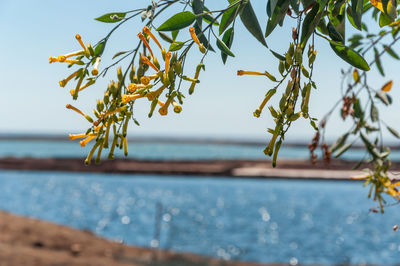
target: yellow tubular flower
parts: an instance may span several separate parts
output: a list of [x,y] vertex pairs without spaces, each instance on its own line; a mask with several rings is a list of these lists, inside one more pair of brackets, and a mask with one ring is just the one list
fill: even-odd
[[194,42],[198,45],[201,52],[204,53],[205,53],[206,50],[205,49],[204,45],[201,43],[200,42],[195,32],[195,28],[194,27],[190,27],[189,30],[191,36]]
[[101,115],[101,116],[97,121],[93,122],[93,124],[95,127],[98,126],[102,119],[103,119],[115,113],[120,112],[127,109],[129,107],[127,106],[122,106],[124,107],[120,107],[114,110],[115,111],[110,111]]
[[84,133],[80,134],[69,134],[69,140],[71,140],[71,141],[76,139],[83,138],[91,136],[95,136],[97,135],[93,133],[87,134]]
[[56,62],[58,62],[58,59],[54,57],[50,56],[49,58],[49,62],[50,64]]
[[[79,88],[79,92],[86,88],[95,83],[95,81],[93,80],[88,81],[86,84],[85,84]],[[75,93],[75,89],[71,89],[70,92],[72,97]]]
[[128,95],[124,94],[122,97],[122,101],[125,105],[126,104],[131,101],[143,97],[143,95],[138,94],[132,95]]
[[84,139],[85,140],[80,141],[80,143],[81,147],[87,146],[85,145],[93,139],[97,137],[95,136],[89,136]]
[[73,73],[65,79],[64,79],[60,81],[59,80],[59,84],[61,87],[65,87],[68,82],[77,75],[78,72],[77,71]]
[[195,32],[195,28],[194,27],[190,27],[189,30],[191,36],[194,42],[198,45],[200,45],[200,43],[197,36]]
[[82,61],[74,59],[66,59],[62,61],[58,61],[61,62],[63,62],[73,64],[78,64],[82,65]]
[[165,60],[165,74],[168,75],[169,70],[170,66],[170,62],[171,56],[172,56],[170,52],[169,51],[166,53]]
[[149,78],[151,77],[146,76],[142,76],[140,80],[142,84],[147,85],[149,84],[151,79]]
[[86,53],[87,49],[87,48],[84,44],[82,40],[80,35],[78,34],[77,33],[75,37],[79,43]]
[[97,57],[93,68],[91,72],[93,76],[99,75],[98,74],[98,69],[101,59],[100,57]]
[[70,109],[85,117],[88,121],[92,123],[93,121],[93,119],[88,115],[82,112],[82,111],[75,107],[69,104],[67,104],[66,107],[68,109]]
[[[172,101],[173,101],[173,97],[169,97],[168,99],[162,106],[159,110],[160,115],[164,115],[163,116],[168,114],[168,108]],[[160,100],[159,103],[160,105]]]
[[84,54],[85,51],[84,50],[80,50],[78,51],[72,52],[67,54],[58,56],[58,60],[59,62],[63,62],[68,58],[70,57],[79,55]]
[[144,35],[140,32],[139,32],[137,36],[139,37],[139,38],[144,44],[149,51],[152,57],[153,59],[154,57],[154,55],[149,45],[149,44],[146,39]]
[[180,106],[176,101],[173,101],[172,103],[174,108],[174,112],[176,113],[180,113],[182,110],[181,104]]
[[161,45],[157,39],[146,25],[143,29],[143,32],[150,36],[153,40],[158,46],[160,49],[161,50],[162,50],[162,46]]
[[265,75],[265,73],[261,72],[254,71],[250,71],[238,70],[237,73],[238,76],[247,75]]
[[141,58],[142,62],[148,65],[153,68],[157,73],[159,70],[147,57],[143,56]]
[[165,85],[162,85],[160,88],[155,91],[151,91],[146,94],[147,97],[149,101],[153,101],[155,98],[159,96],[166,87]]
[[146,88],[146,85],[144,84],[136,84],[132,83],[128,85],[128,91],[132,93],[135,91],[139,89]]

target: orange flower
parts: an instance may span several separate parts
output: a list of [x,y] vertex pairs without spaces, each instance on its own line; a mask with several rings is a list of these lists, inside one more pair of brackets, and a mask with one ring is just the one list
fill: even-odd
[[143,32],[150,36],[159,47],[161,51],[162,50],[162,46],[161,45],[157,39],[146,25],[143,29]]
[[144,44],[149,51],[152,57],[153,59],[154,57],[154,55],[151,48],[150,48],[149,44],[144,36],[140,31],[138,34],[139,35],[137,35]]

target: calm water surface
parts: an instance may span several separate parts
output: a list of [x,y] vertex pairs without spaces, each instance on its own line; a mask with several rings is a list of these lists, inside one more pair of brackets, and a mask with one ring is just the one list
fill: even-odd
[[147,176],[143,175],[129,176],[106,174],[87,174],[55,172],[0,171],[0,208],[14,213],[31,216],[82,229],[88,229],[102,236],[123,241],[130,244],[145,246],[155,245],[154,236],[158,204],[162,205],[159,246],[164,249],[193,252],[228,259],[237,259],[249,261],[315,264],[363,263],[378,264],[394,264],[400,262],[400,233],[392,232],[392,226],[400,222],[399,207],[388,208],[384,215],[369,213],[368,209],[374,205],[366,196],[367,192],[359,182],[306,181],[225,179]]
[[[154,143],[148,142],[133,142],[129,144],[129,158],[144,159],[194,160],[227,159],[267,159],[263,152],[265,145],[214,144],[200,144],[178,143],[158,142]],[[15,157],[34,157],[38,158],[51,157],[67,158],[70,157],[78,157],[85,158],[90,150],[92,145],[83,148],[79,146],[79,142],[63,141],[0,140],[0,157],[12,156]],[[309,152],[307,148],[303,147],[287,147],[283,146],[280,150],[279,155],[280,159],[298,159],[300,160],[309,158]],[[365,158],[366,153],[362,150],[351,150],[341,156],[344,159],[350,159],[355,160]],[[391,158],[393,160],[400,161],[400,150],[392,151]],[[115,157],[123,157],[123,152],[117,151]],[[107,156],[107,150],[104,150],[103,157]]]

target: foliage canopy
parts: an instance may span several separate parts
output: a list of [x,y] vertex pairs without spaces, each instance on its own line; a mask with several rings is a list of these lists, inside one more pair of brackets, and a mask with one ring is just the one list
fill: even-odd
[[[115,148],[121,148],[127,156],[127,131],[130,120],[139,125],[135,117],[134,103],[139,100],[149,102],[149,118],[156,110],[164,117],[171,108],[176,114],[181,112],[185,96],[191,95],[199,82],[200,73],[205,70],[204,58],[210,53],[218,51],[224,64],[235,55],[231,48],[235,38],[235,23],[242,23],[252,36],[276,57],[276,67],[281,75],[277,77],[266,71],[237,70],[237,75],[253,75],[264,76],[275,84],[265,95],[260,105],[253,113],[258,118],[266,108],[275,121],[275,127],[267,130],[271,134],[270,141],[264,151],[267,156],[272,156],[272,162],[275,167],[279,150],[292,123],[301,118],[308,120],[317,133],[309,146],[312,160],[316,160],[315,150],[319,145],[323,152],[323,159],[328,163],[332,154],[337,158],[347,151],[356,141],[361,140],[369,155],[364,159],[371,164],[362,177],[370,188],[368,196],[379,202],[382,212],[384,205],[383,193],[400,200],[400,195],[396,187],[400,184],[390,179],[388,173],[391,163],[389,159],[390,149],[383,144],[382,131],[387,130],[394,136],[400,139],[400,134],[392,127],[385,123],[379,113],[379,107],[393,104],[389,93],[394,83],[390,80],[377,90],[368,85],[368,72],[374,65],[383,77],[384,71],[381,59],[384,53],[400,61],[399,56],[392,47],[400,39],[399,32],[398,5],[396,0],[266,0],[267,26],[263,30],[255,13],[250,0],[235,0],[221,1],[221,10],[208,10],[204,0],[158,0],[145,7],[123,12],[111,12],[95,19],[100,22],[116,24],[114,28],[102,39],[93,46],[84,44],[80,35],[75,35],[82,49],[72,53],[49,58],[49,63],[60,62],[78,68],[59,84],[63,88],[72,80],[77,81],[70,93],[75,101],[83,90],[94,84],[112,68],[116,68],[116,79],[111,81],[93,111],[94,118],[68,103],[67,107],[83,116],[91,124],[86,133],[70,135],[70,140],[82,138],[80,143],[83,147],[93,139],[94,144],[84,163],[89,164],[96,152],[96,162],[100,161],[102,150],[109,149],[108,159],[113,159]],[[348,71],[342,71],[342,97],[320,121],[310,115],[309,105],[310,96],[317,86],[313,79],[313,71],[317,53],[314,46],[314,38],[321,38],[327,41],[335,54],[349,64]],[[100,63],[104,50],[108,47],[110,36],[122,25],[136,16],[141,16],[143,27],[137,29],[138,44],[130,50],[117,52],[112,58],[114,62],[108,66],[101,67]],[[343,120],[351,118],[353,125],[332,146],[327,145],[324,140],[325,127],[332,113],[339,106]],[[297,26],[292,30],[292,40],[287,46],[287,52],[283,54],[278,53],[268,46],[268,39],[271,33],[284,24],[286,20],[294,20]],[[193,76],[186,75],[188,53],[192,50],[203,54]],[[363,20],[368,14],[381,28],[380,32],[370,32]],[[180,10],[164,21],[157,19],[166,9]],[[349,37],[346,36],[346,21],[359,32]],[[280,97],[279,106],[266,106],[271,97]],[[129,62],[126,69],[117,66],[123,61]],[[365,59],[370,53],[373,59],[370,63]]]

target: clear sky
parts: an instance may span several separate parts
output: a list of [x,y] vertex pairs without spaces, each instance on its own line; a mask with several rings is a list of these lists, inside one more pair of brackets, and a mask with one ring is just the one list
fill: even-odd
[[[145,6],[150,2],[146,0],[134,1],[56,1],[0,0],[0,27],[2,34],[0,45],[0,69],[1,85],[0,108],[1,120],[0,133],[77,133],[87,131],[88,123],[77,114],[65,109],[65,104],[70,103],[89,113],[95,105],[96,99],[101,98],[109,80],[115,78],[115,73],[111,71],[105,79],[81,93],[78,102],[73,102],[69,94],[70,87],[61,89],[57,83],[71,72],[64,64],[48,64],[48,56],[55,56],[80,49],[74,37],[78,32],[85,42],[94,44],[109,32],[113,25],[98,22],[92,19],[110,11],[125,11]],[[222,64],[219,53],[209,55],[206,59],[206,71],[200,75],[201,82],[193,95],[187,97],[181,115],[172,113],[166,117],[161,117],[157,114],[152,119],[147,118],[148,104],[137,104],[136,118],[142,123],[140,127],[133,125],[128,129],[131,135],[206,137],[225,137],[237,139],[266,139],[270,137],[266,129],[273,126],[273,122],[266,111],[258,120],[252,114],[262,100],[265,92],[273,86],[271,82],[262,77],[246,76],[240,77],[236,76],[236,70],[240,69],[261,71],[266,70],[277,75],[277,60],[245,30],[241,23],[237,23],[235,29],[235,40],[232,50],[235,54],[236,58],[229,58],[226,67]],[[312,92],[310,112],[314,117],[321,117],[340,96],[340,67],[349,67],[331,51],[326,41],[317,39],[316,46],[318,53],[314,75],[319,90]],[[378,89],[389,79],[393,79],[394,85],[392,95],[396,104],[382,113],[388,123],[400,130],[398,106],[400,78],[397,71],[399,63],[385,56],[386,78],[382,78],[377,74],[371,74],[370,83]],[[128,23],[112,37],[105,53],[101,66],[105,66],[115,52],[131,49],[137,41],[136,35],[143,25],[138,18]],[[290,40],[291,24],[287,27],[279,28],[266,41],[272,49],[282,53],[286,51]],[[288,136],[288,140],[310,140],[314,132],[307,122],[296,122]],[[328,136],[333,138],[348,128],[349,124],[342,123],[339,119],[334,119],[328,128]],[[259,21],[264,30],[266,23],[265,1],[252,1],[257,14],[263,19]],[[197,51],[191,53],[192,58],[186,66],[188,73],[193,73],[199,57]],[[205,1],[209,8],[221,8],[222,1]],[[162,17],[154,23],[159,26],[166,17]]]

